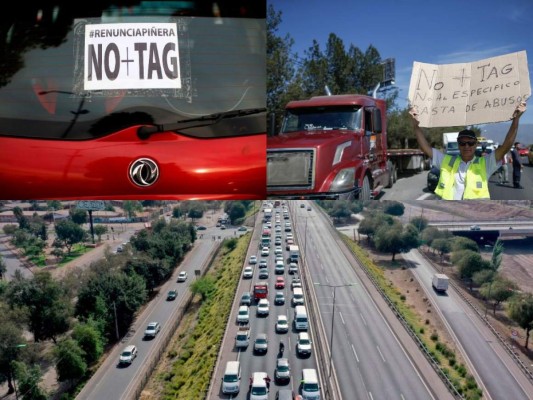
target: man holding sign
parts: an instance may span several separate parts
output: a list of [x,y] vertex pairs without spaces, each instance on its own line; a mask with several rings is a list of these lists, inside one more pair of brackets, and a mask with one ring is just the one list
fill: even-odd
[[[519,118],[526,109],[525,102],[531,94],[526,51],[513,53],[469,63],[439,65],[414,62],[409,91],[410,113],[413,118],[413,125],[420,148],[433,160],[433,165],[440,169],[440,177],[435,193],[444,199],[454,200],[469,199],[489,199],[488,179],[499,167],[504,156],[510,149],[516,138]],[[481,157],[474,156],[478,139],[472,130],[462,130],[458,136],[460,156],[445,155],[430,146],[419,127],[464,126],[504,121],[512,119],[512,123],[503,144],[494,152]]]
[[477,140],[475,133],[471,130],[465,129],[458,133],[459,156],[445,155],[440,151],[430,146],[419,125],[419,116],[415,108],[411,107],[409,112],[412,117],[413,128],[420,148],[426,155],[432,159],[432,164],[440,169],[440,176],[435,193],[445,200],[480,199],[490,199],[490,194],[488,188],[488,178],[500,167],[502,158],[511,148],[517,135],[519,119],[526,109],[526,103],[522,102],[516,108],[512,116],[512,122],[504,141],[495,151],[480,157],[475,155]]

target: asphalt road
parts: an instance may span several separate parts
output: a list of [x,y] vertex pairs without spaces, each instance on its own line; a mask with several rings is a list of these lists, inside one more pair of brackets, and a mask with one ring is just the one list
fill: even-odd
[[460,344],[466,357],[476,371],[476,379],[481,385],[486,399],[499,400],[511,399],[516,400],[527,400],[533,398],[533,386],[509,356],[499,344],[498,340],[486,327],[472,310],[453,289],[449,288],[446,295],[439,295],[431,288],[431,279],[435,270],[420,254],[416,249],[402,256],[413,266],[412,271],[437,310],[439,310],[452,334]]
[[[170,334],[178,314],[188,294],[188,287],[195,278],[195,270],[204,269],[210,254],[219,243],[218,237],[234,236],[234,229],[222,230],[218,228],[209,228],[208,230],[197,232],[205,234],[202,239],[198,239],[193,248],[174,272],[173,277],[162,287],[158,296],[148,304],[143,312],[134,322],[130,330],[113,350],[104,362],[78,395],[76,399],[128,399],[133,398],[139,383],[148,371],[148,366],[159,350],[164,335]],[[124,367],[118,365],[119,356],[123,349],[130,344],[136,345],[138,349],[138,355],[131,365]],[[143,340],[144,333],[147,323],[155,320],[161,324],[161,331],[153,340]],[[176,283],[177,276],[180,271],[187,271],[188,278],[186,282]],[[166,301],[167,291],[177,289],[178,297],[173,301]]]
[[[314,289],[319,306],[321,323],[326,329],[326,334],[332,353],[333,379],[337,379],[343,399],[428,399],[435,398],[421,377],[369,293],[359,279],[350,263],[344,255],[336,238],[328,232],[327,222],[314,210],[310,212],[296,207],[297,217],[297,227],[304,249],[307,264],[312,281],[320,283]],[[333,298],[335,294],[335,314],[333,318]],[[327,286],[342,286],[335,289]]]
[[[274,275],[275,258],[274,253],[274,243],[275,232],[272,228],[272,243],[269,257],[260,257],[259,240],[262,230],[262,223],[261,218],[257,218],[256,227],[245,262],[245,267],[251,255],[256,255],[258,259],[266,258],[268,262],[269,278],[268,277],[270,310],[268,317],[259,317],[255,315],[257,307],[254,301],[250,309],[250,321],[249,326],[251,330],[250,345],[245,349],[237,349],[234,345],[238,326],[236,322],[236,317],[242,293],[246,291],[253,293],[252,286],[257,281],[266,281],[257,279],[258,269],[257,263],[254,267],[254,277],[250,279],[241,279],[236,295],[219,359],[217,363],[213,387],[208,399],[247,399],[249,394],[249,380],[254,372],[266,372],[272,380],[270,387],[270,398],[274,398],[275,394],[279,389],[286,388],[292,389],[296,394],[298,390],[303,368],[317,368],[314,350],[310,358],[302,358],[296,355],[296,349],[297,333],[292,325],[294,309],[291,304],[292,292],[290,285],[292,278],[288,273],[288,266],[285,262],[285,274]],[[242,376],[240,387],[239,395],[226,395],[222,393],[221,383],[226,362],[239,360],[241,364]],[[286,385],[278,385],[274,379],[276,360],[279,356],[279,342],[284,341],[285,350],[282,356],[289,359],[291,370],[291,382]],[[273,287],[277,276],[284,276],[286,283],[285,289],[278,291],[283,291],[285,295],[285,305],[274,305],[274,295],[277,290]],[[268,352],[263,355],[253,354],[253,343],[258,333],[266,333],[268,337]],[[276,333],[275,328],[277,316],[282,314],[288,317],[290,328],[288,333]],[[288,256],[285,246],[286,231],[282,231],[283,255],[285,261]],[[285,221],[281,215],[282,230],[285,225]],[[274,228],[275,215],[272,216],[272,227]],[[276,209],[281,212],[281,208]],[[263,216],[260,212],[258,216]]]

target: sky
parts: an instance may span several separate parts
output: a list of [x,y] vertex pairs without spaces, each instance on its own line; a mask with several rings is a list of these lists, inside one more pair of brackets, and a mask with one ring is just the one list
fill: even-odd
[[[434,64],[446,64],[475,61],[524,50],[527,54],[530,79],[533,83],[533,0],[379,0],[266,0],[277,11],[281,11],[281,22],[277,35],[283,37],[288,33],[294,41],[292,51],[302,57],[315,38],[324,52],[329,33],[334,33],[343,40],[346,51],[351,43],[363,52],[372,44],[379,52],[382,59],[395,58],[396,68],[396,85],[400,90],[400,107],[406,106],[413,61]],[[527,112],[520,119],[521,124],[533,124],[533,100],[529,100]]]

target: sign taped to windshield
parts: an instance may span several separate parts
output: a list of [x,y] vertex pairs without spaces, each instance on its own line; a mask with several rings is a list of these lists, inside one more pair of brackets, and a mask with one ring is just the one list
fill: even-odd
[[115,24],[86,24],[85,29],[84,62],[84,90],[148,89],[181,89],[180,62],[178,40],[178,26],[174,23],[117,23]]

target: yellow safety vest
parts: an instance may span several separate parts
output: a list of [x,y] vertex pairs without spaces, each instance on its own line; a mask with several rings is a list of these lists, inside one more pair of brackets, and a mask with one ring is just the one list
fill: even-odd
[[[486,160],[482,157],[475,157],[468,167],[466,172],[465,187],[463,195],[463,199],[490,199],[490,194],[488,188],[488,182],[486,170]],[[445,155],[440,166],[440,177],[435,193],[445,200],[454,200],[454,193],[455,177],[462,159],[458,156]]]

